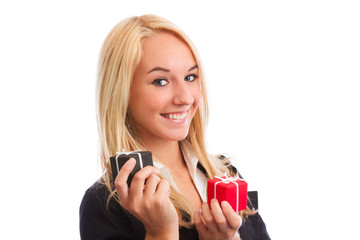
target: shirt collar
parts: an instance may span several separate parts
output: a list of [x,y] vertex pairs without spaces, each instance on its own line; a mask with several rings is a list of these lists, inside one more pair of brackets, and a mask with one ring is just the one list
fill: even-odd
[[180,142],[180,147],[182,151],[184,159],[186,163],[190,174],[193,180],[197,170],[197,165],[199,161],[199,160],[190,142],[186,140],[184,140]]

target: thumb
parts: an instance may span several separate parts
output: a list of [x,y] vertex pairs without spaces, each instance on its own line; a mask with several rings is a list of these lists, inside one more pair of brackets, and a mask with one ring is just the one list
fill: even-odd
[[206,226],[203,221],[201,215],[201,208],[200,210],[195,212],[194,215],[194,223],[196,228],[199,233],[201,233],[205,231],[206,231]]

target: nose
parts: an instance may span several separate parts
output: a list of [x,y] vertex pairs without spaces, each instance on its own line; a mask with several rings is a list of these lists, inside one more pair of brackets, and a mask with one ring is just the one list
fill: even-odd
[[182,80],[181,82],[175,85],[173,90],[174,92],[173,103],[176,105],[189,105],[193,104],[194,100],[194,98],[191,90],[191,86],[186,82]]

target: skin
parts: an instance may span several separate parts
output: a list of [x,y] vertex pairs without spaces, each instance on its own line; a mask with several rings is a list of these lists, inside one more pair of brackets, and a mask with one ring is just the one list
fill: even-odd
[[[131,213],[144,224],[147,234],[145,239],[178,239],[178,218],[175,208],[169,198],[169,184],[166,180],[162,180],[158,177],[159,171],[153,167],[147,166],[135,174],[129,190],[126,182],[129,175],[135,164],[135,159],[132,158],[122,167],[115,181],[115,185],[121,205]],[[147,179],[145,187],[144,186],[146,178]]]
[[[143,141],[146,148],[172,172],[175,183],[182,194],[192,205],[193,211],[201,209],[194,214],[194,223],[199,233],[200,239],[235,239],[234,236],[241,224],[241,219],[228,204],[220,205],[217,201],[211,202],[211,211],[207,203],[202,203],[201,199],[191,178],[181,153],[178,142],[184,139],[188,134],[190,124],[196,112],[202,97],[198,77],[198,68],[194,57],[189,47],[182,41],[170,33],[160,33],[143,41],[143,53],[141,61],[134,73],[130,94],[129,109],[134,123],[135,129]],[[126,182],[128,176],[135,164],[134,160],[127,162],[120,171],[115,181],[115,185],[121,205],[139,219],[144,224],[147,234],[145,239],[178,239],[179,235],[178,218],[175,208],[169,198],[170,187],[168,181],[159,179],[159,171],[152,167],[145,167],[136,173],[129,189]],[[171,119],[171,115],[176,117],[181,119]]]
[[[198,107],[201,97],[201,93],[199,83],[196,77],[198,73],[197,65],[190,49],[182,41],[170,34],[163,33],[147,39],[143,43],[143,55],[140,63],[136,70],[135,70],[130,92],[129,110],[134,120],[134,124],[137,132],[142,138],[146,145],[154,148],[163,144],[169,144],[176,145],[178,141],[184,139],[187,135],[191,121]],[[165,114],[176,114],[188,116],[181,121],[171,120],[163,116]]]
[[200,240],[213,239],[213,240],[218,239],[218,240],[225,239],[231,239],[233,240],[240,239],[240,236],[235,235],[242,223],[241,217],[235,213],[231,206],[225,201],[221,202],[221,206],[216,199],[212,199],[211,204],[211,210],[208,203],[203,203],[201,208],[202,209],[194,213],[194,223],[199,233]]

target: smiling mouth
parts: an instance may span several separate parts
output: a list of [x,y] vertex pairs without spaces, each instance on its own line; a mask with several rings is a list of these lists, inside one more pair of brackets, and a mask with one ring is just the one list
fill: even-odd
[[185,113],[178,114],[174,113],[170,114],[161,114],[161,116],[174,120],[181,120],[187,117],[187,111],[183,112]]
[[166,113],[160,114],[160,115],[171,120],[176,120],[174,121],[178,120],[179,121],[184,119],[187,118],[188,114],[188,112],[193,108],[191,107],[186,110],[181,112]]

